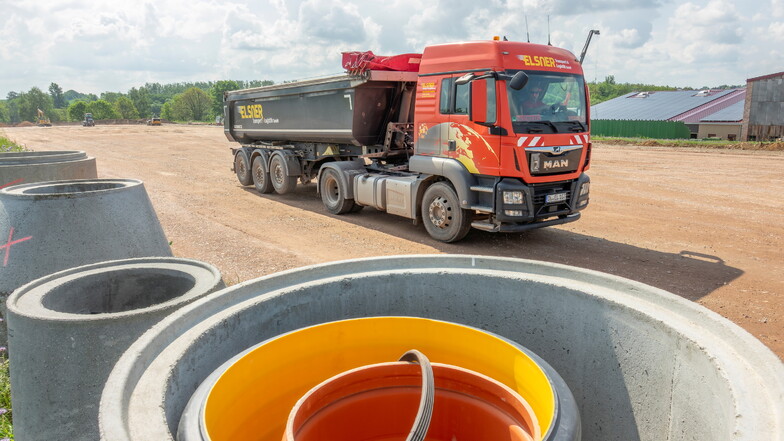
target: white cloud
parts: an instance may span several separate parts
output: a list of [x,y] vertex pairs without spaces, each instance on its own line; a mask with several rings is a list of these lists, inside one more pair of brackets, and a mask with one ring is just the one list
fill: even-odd
[[784,0],[770,0],[771,4],[771,10],[770,8],[771,13],[774,18],[784,18]]
[[371,50],[382,55],[422,51],[426,44],[489,38],[498,35],[524,41],[528,32],[532,42],[559,45],[579,55],[590,28],[602,31],[588,50],[586,71],[591,80],[613,74],[619,82],[680,85],[736,84],[748,77],[780,71],[781,45],[784,41],[784,0],[737,4],[728,0],[692,0],[684,4],[668,0],[454,0],[450,1],[388,0],[382,3],[353,0],[186,0],[118,2],[107,0],[50,0],[45,3],[0,1],[0,97],[35,86],[44,89],[52,82],[84,92],[124,91],[148,82],[174,82],[229,79],[296,79],[340,72],[340,51]]

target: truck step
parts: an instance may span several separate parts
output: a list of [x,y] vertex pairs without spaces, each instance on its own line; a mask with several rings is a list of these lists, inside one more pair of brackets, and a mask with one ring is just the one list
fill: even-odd
[[493,187],[482,186],[478,185],[475,185],[470,187],[471,190],[477,192],[489,193],[493,193],[494,190]]
[[493,223],[481,221],[475,221],[471,223],[471,227],[481,230],[491,232],[495,232],[499,230],[499,227]]
[[492,207],[484,206],[471,206],[471,210],[473,210],[486,213],[493,213],[493,209]]

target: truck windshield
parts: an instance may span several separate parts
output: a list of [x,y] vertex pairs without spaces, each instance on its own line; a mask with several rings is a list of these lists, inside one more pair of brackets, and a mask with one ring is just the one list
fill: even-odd
[[[587,131],[586,116],[586,101],[583,77],[579,75],[525,71],[529,76],[529,80],[525,87],[519,90],[514,90],[507,85],[507,92],[513,129],[515,133],[558,133],[583,132]],[[506,72],[513,76],[517,71],[511,70]]]

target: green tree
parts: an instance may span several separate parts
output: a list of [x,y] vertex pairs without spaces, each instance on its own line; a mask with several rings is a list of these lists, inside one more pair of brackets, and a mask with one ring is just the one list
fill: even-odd
[[229,80],[227,81],[217,81],[210,90],[210,96],[212,100],[212,116],[223,115],[223,99],[225,91],[237,90],[241,88],[236,81]]
[[54,107],[58,109],[64,108],[67,106],[67,102],[64,96],[63,90],[59,85],[55,83],[51,83],[49,87],[49,92],[52,98]]
[[10,114],[7,106],[4,102],[0,102],[0,122],[6,123],[10,123],[11,122],[10,118]]
[[174,120],[174,117],[172,109],[171,101],[166,101],[161,107],[160,114],[161,118],[168,120]]
[[101,93],[101,99],[113,104],[121,97],[124,96],[122,93],[116,92],[105,92]]
[[149,93],[145,87],[138,88],[140,89],[133,88],[128,91],[128,96],[133,103],[139,114],[143,117],[149,116],[150,112],[151,104]]
[[113,119],[118,118],[111,104],[105,100],[101,99],[96,101],[92,102],[87,105],[87,112],[92,113],[95,120]]
[[52,98],[36,87],[32,87],[27,93],[20,94],[19,99],[19,117],[24,120],[35,122],[40,108],[46,115],[51,117],[53,106]]
[[139,113],[130,98],[122,96],[114,103],[114,109],[116,113],[120,118],[127,119],[139,119]]
[[19,96],[20,95],[16,92],[12,91],[7,93],[7,100],[10,101],[17,99]]
[[19,116],[19,101],[18,94],[14,94],[17,96],[12,100],[8,100],[5,104],[7,108],[9,121],[10,123],[15,124],[21,121],[21,119]]
[[87,103],[83,101],[75,101],[69,105],[68,110],[68,119],[72,121],[79,121],[83,120],[84,114],[87,113]]
[[210,109],[211,101],[209,96],[201,89],[197,87],[191,87],[184,92],[175,96],[172,102],[172,112],[175,120],[184,121],[204,121],[208,116]]

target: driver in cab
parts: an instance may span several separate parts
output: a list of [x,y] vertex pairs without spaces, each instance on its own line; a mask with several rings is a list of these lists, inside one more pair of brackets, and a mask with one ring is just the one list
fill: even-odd
[[541,100],[544,98],[544,91],[540,85],[532,85],[529,87],[524,89],[525,97],[522,103],[520,111],[522,115],[540,115],[550,107]]

